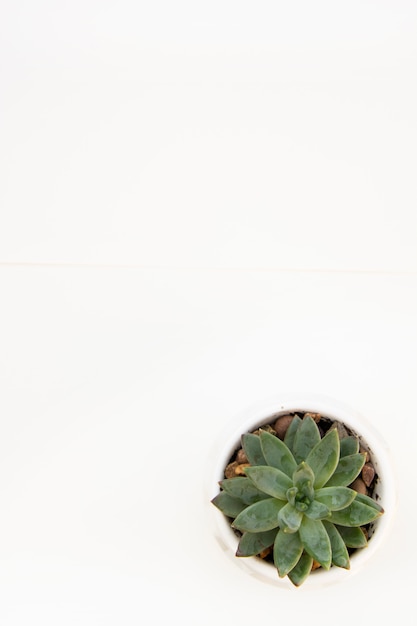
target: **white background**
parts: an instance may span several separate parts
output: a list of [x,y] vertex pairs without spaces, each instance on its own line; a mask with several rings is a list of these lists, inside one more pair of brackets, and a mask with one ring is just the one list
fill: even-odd
[[[0,537],[0,622],[6,626],[159,624],[176,619],[185,624],[246,625],[287,618],[321,624],[323,607],[343,625],[351,624],[350,606],[367,623],[397,616],[398,607],[413,611],[415,546],[412,502],[416,430],[414,391],[417,375],[417,215],[416,211],[417,5],[410,0],[287,2],[176,2],[3,0],[0,6]],[[372,421],[390,446],[399,480],[399,504],[390,538],[367,569],[331,589],[283,591],[251,579],[223,555],[212,535],[204,489],[209,451],[228,420],[245,407],[280,391],[313,391],[345,401]]]

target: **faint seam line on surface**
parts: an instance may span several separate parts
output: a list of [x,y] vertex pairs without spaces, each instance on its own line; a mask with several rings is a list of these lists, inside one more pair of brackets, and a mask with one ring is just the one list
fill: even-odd
[[417,275],[417,270],[372,269],[359,269],[351,268],[347,269],[321,268],[310,268],[304,267],[300,268],[282,267],[258,267],[242,266],[238,267],[226,266],[219,267],[213,266],[178,266],[111,263],[97,263],[35,262],[0,262],[0,268],[37,268],[90,269],[121,269],[167,271],[241,272],[305,273],[359,274],[384,275]]

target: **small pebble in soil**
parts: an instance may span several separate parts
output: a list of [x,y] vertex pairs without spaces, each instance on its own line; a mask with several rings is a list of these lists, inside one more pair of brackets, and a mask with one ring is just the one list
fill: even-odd
[[276,434],[274,429],[270,424],[266,424],[254,431],[253,430],[253,434],[258,435],[262,432],[268,432],[275,435]]
[[364,466],[362,470],[362,478],[366,486],[369,487],[371,484],[375,476],[375,470],[372,464],[368,462]]
[[228,464],[225,469],[225,476],[227,479],[232,478],[236,476],[236,472],[235,474],[236,469],[239,464],[239,463],[235,461]]
[[228,478],[233,478],[237,476],[244,476],[245,474],[244,469],[250,465],[249,463],[240,463],[236,461],[233,462],[228,464],[225,470],[225,477]]
[[248,463],[248,459],[244,450],[243,451],[243,448],[239,449],[236,455],[236,459],[237,463],[241,464],[242,463]]
[[367,488],[365,483],[359,476],[350,486],[350,488],[356,491],[360,494],[367,495]]
[[368,463],[370,460],[370,456],[369,451],[362,447],[361,446],[359,452],[366,455],[365,458],[366,463]]
[[285,436],[287,430],[289,426],[293,420],[295,416],[293,415],[285,415],[280,417],[276,420],[274,424],[274,428],[275,432],[280,439],[283,440]]
[[310,417],[317,423],[322,419],[322,415],[320,413],[316,413],[308,412],[304,414],[304,418],[306,417]]

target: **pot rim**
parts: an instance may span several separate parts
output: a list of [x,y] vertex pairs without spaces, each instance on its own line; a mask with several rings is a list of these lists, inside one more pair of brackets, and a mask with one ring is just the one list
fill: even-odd
[[356,434],[368,449],[378,476],[377,484],[374,492],[384,509],[384,513],[374,524],[374,530],[367,547],[356,551],[350,556],[351,568],[347,570],[333,566],[327,571],[320,568],[311,573],[301,587],[306,588],[321,587],[339,582],[357,572],[364,566],[385,541],[397,507],[397,481],[389,447],[380,434],[364,416],[346,404],[327,396],[310,393],[287,393],[275,395],[259,402],[240,412],[231,419],[221,433],[212,449],[208,465],[212,471],[209,477],[206,492],[215,536],[223,551],[239,566],[257,579],[282,588],[297,589],[288,578],[279,578],[275,566],[256,557],[235,557],[238,539],[224,514],[211,504],[210,500],[220,491],[218,483],[224,476],[224,468],[234,452],[239,448],[241,435],[273,421],[279,416],[291,412],[315,412],[343,423]]

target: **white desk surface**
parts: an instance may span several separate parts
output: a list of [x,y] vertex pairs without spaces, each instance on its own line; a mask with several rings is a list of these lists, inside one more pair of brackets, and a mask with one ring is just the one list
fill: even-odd
[[[43,1],[1,4],[0,15],[1,66],[0,305],[0,623],[5,626],[126,626],[179,620],[186,626],[245,626],[289,619],[319,626],[323,612],[342,626],[352,625],[352,612],[367,624],[414,612],[415,569],[415,392],[417,377],[416,128],[417,86],[416,4],[410,1],[319,3],[234,2],[77,2],[56,4]],[[282,591],[252,579],[223,554],[214,540],[204,490],[209,450],[226,423],[246,407],[280,391],[309,391],[334,397],[364,414],[388,441],[399,478],[399,506],[387,544],[366,569],[330,589]]]
[[[0,583],[3,597],[0,610],[5,624],[137,624],[146,614],[153,625],[180,616],[184,624],[227,624],[231,618],[250,625],[257,609],[266,620],[272,607],[290,617],[297,601],[297,614],[319,625],[318,610],[339,611],[343,603],[373,598],[372,604],[362,609],[369,620],[396,615],[398,605],[411,607],[414,582],[414,462],[417,431],[414,409],[417,343],[417,276],[405,275],[238,271],[173,271],[96,268],[8,268],[0,270],[0,289],[2,294],[0,375],[2,427],[0,463],[1,535]],[[254,581],[224,556],[213,538],[203,491],[208,471],[207,458],[224,425],[245,407],[281,391],[313,391],[348,403],[371,420],[389,444],[400,478],[400,505],[385,550],[346,583],[298,597]],[[339,622],[348,625],[351,619],[344,609]]]

